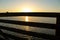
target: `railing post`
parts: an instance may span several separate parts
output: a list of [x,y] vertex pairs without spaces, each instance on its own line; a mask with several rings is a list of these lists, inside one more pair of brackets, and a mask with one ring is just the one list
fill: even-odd
[[57,23],[56,30],[57,28],[56,33],[56,40],[60,40],[60,25],[59,27],[60,23],[60,15],[57,15]]

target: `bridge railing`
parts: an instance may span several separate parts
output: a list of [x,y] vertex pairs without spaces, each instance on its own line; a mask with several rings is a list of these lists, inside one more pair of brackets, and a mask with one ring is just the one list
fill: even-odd
[[[0,22],[5,23],[13,24],[20,25],[29,26],[41,28],[54,29],[56,29],[56,24],[47,23],[43,23],[33,22],[29,22],[19,21],[7,20],[0,19]],[[2,26],[0,26],[0,29],[2,29],[15,32],[27,35],[36,37],[41,38],[52,40],[56,39],[55,38],[55,35],[53,35],[41,33],[34,32],[28,31],[23,30],[14,28]],[[56,13],[0,13],[0,17],[5,17],[18,16],[32,16],[45,17],[57,18],[58,14]],[[0,34],[6,38],[4,39],[8,39],[8,37],[15,39],[25,40],[29,40],[25,38],[21,38],[11,35],[12,34],[7,34],[3,32],[0,30]]]

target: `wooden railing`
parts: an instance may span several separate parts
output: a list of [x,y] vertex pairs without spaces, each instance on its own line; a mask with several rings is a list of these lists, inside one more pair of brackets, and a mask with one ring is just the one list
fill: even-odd
[[[56,24],[47,23],[43,23],[33,22],[29,22],[19,21],[7,20],[0,19],[0,22],[5,23],[13,24],[20,25],[28,26],[41,28],[45,28],[52,29],[56,29]],[[27,35],[36,37],[41,38],[52,40],[56,39],[55,38],[55,35],[53,35],[41,33],[34,32],[22,30],[20,29],[13,28],[2,26],[0,26],[0,29],[3,29],[15,32]],[[56,13],[0,13],[0,17],[5,17],[18,16],[32,16],[45,17],[52,17],[50,18],[54,17],[52,18],[57,18],[59,15]],[[21,40],[29,40],[26,38],[21,38],[14,36],[10,34],[7,34],[3,32],[0,30],[0,34],[5,37],[5,40],[8,40],[8,36],[9,37],[16,40],[20,39]]]

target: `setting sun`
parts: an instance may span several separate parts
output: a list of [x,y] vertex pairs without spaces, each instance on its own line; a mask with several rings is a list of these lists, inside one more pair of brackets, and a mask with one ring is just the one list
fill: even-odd
[[33,11],[29,8],[24,8],[23,7],[22,12],[31,12]]

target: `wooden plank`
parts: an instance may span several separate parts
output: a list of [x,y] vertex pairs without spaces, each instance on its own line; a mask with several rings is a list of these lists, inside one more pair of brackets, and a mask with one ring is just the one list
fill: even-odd
[[57,24],[52,24],[46,23],[42,23],[30,22],[18,21],[10,20],[6,20],[0,19],[0,22],[13,24],[19,25],[23,25],[28,26],[37,27],[44,28],[55,29],[56,25]]
[[11,13],[0,13],[0,17],[4,17],[13,16],[33,16],[44,17],[56,17],[57,15],[57,13],[51,12],[53,13],[49,12],[51,13],[47,12],[26,12],[28,13],[24,12],[13,12],[15,13],[9,12]]

